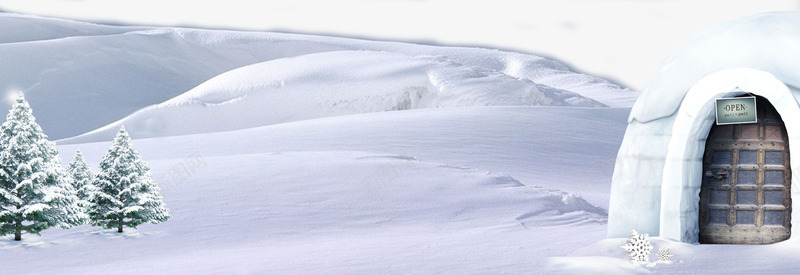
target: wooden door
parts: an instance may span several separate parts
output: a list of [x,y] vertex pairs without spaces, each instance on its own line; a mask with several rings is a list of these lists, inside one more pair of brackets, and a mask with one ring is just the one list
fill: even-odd
[[709,133],[703,160],[703,180],[700,194],[699,243],[730,244],[768,244],[782,241],[790,238],[791,218],[791,204],[790,189],[791,175],[788,138],[783,122],[774,107],[765,98],[757,97],[758,123],[731,125],[714,125]]

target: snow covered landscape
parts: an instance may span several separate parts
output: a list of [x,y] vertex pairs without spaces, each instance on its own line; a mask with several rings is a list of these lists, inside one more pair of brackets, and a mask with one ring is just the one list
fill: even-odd
[[0,88],[9,94],[0,109],[8,110],[19,90],[24,91],[39,125],[56,144],[64,167],[79,149],[92,169],[96,170],[120,126],[124,125],[141,157],[146,160],[172,218],[160,224],[144,224],[124,232],[83,225],[68,229],[50,229],[15,242],[10,235],[0,238],[3,273],[16,274],[452,274],[743,273],[786,271],[800,267],[792,241],[762,246],[689,244],[657,237],[652,238],[654,249],[669,248],[672,260],[651,266],[631,264],[623,248],[626,238],[606,239],[610,188],[615,160],[638,92],[598,77],[575,71],[557,60],[532,54],[477,47],[440,46],[316,35],[184,28],[103,25],[13,13],[0,13]]

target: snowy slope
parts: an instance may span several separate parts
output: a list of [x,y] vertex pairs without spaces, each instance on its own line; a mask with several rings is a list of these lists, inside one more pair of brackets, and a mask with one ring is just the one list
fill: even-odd
[[[330,49],[336,47],[316,47],[314,42],[295,44],[289,41],[270,48],[249,45],[252,39],[235,39],[216,43],[208,39],[196,38],[184,39],[176,33],[169,30],[134,29],[119,27],[105,27],[7,14],[0,14],[0,33],[15,33],[19,24],[25,24],[25,29],[38,28],[35,36],[23,36],[20,42],[13,40],[0,44],[0,89],[10,92],[23,90],[31,103],[39,106],[37,115],[46,133],[55,139],[80,134],[114,121],[146,106],[164,101],[186,91],[219,73],[261,60],[296,55]],[[225,35],[219,35],[216,39],[224,41]],[[268,39],[257,39],[269,44]],[[71,33],[78,34],[73,36],[65,36]]]
[[[233,130],[315,118],[359,113],[434,108],[478,106],[579,106],[583,107],[606,106],[602,102],[570,92],[535,83],[529,79],[482,66],[465,65],[445,56],[412,56],[392,52],[359,50],[327,52],[280,59],[247,66],[222,74],[177,97],[160,104],[146,108],[101,129],[76,138],[62,140],[63,143],[70,143],[105,140],[112,136],[123,123],[130,132],[142,138]],[[453,49],[451,54],[469,55],[469,59],[484,58],[468,50]],[[614,91],[598,89],[596,83],[590,91],[600,93]],[[587,89],[587,85],[575,85],[575,89]],[[619,104],[618,100],[605,100],[609,104]],[[619,91],[628,96],[634,93]],[[598,95],[603,100],[611,97]],[[515,69],[520,74],[523,69]]]
[[[611,106],[630,106],[637,94],[598,78],[573,72],[556,61],[536,56],[486,49],[441,47],[316,36],[255,32],[240,32],[188,29],[102,26],[68,21],[0,13],[0,33],[11,33],[19,37],[0,40],[0,90],[12,91],[23,90],[33,106],[39,105],[37,115],[46,133],[56,139],[77,135],[119,120],[142,108],[163,102],[191,90],[180,105],[202,105],[229,101],[244,94],[270,91],[257,88],[277,82],[292,80],[293,75],[284,75],[286,79],[262,75],[256,70],[267,69],[292,72],[297,79],[327,75],[311,87],[289,86],[287,91],[324,91],[325,87],[343,87],[348,83],[358,83],[339,95],[323,98],[350,101],[363,101],[363,107],[375,103],[376,107],[331,108],[330,102],[308,102],[305,108],[314,109],[316,113],[301,116],[296,119],[390,109],[379,105],[395,103],[407,91],[428,89],[434,95],[441,89],[446,90],[442,97],[482,97],[475,90],[487,87],[498,87],[488,93],[507,87],[514,89],[503,93],[526,95],[515,98],[512,105],[539,105],[548,103],[590,105],[595,101]],[[276,110],[273,121],[289,121],[300,113],[285,110]],[[496,102],[490,97],[486,100],[476,100],[473,105],[509,105],[508,98]],[[162,125],[172,122],[146,118],[132,118],[137,123]],[[231,92],[221,88],[235,85],[222,84],[227,79],[243,82],[234,84],[244,90]],[[398,64],[367,63],[367,57],[375,57]],[[360,63],[347,58],[364,53]],[[176,128],[165,132],[180,135],[186,132]],[[350,75],[341,74],[351,66],[357,71]],[[251,127],[252,122],[239,125],[233,124],[225,127]],[[441,84],[428,76],[429,71],[435,77],[443,77]],[[158,116],[157,112],[148,111],[141,116]],[[144,127],[142,137],[148,131],[158,131]],[[30,32],[20,32],[20,24]],[[138,128],[134,126],[130,133],[135,135]],[[263,100],[280,99],[261,96]],[[216,85],[199,85],[207,81]],[[294,97],[277,92],[277,96]],[[273,82],[259,83],[267,78]],[[296,100],[304,99],[302,93]]]

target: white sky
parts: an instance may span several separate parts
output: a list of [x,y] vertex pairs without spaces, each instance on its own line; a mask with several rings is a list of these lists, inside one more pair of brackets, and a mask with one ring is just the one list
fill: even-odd
[[476,46],[525,52],[551,57],[568,64],[576,70],[608,78],[639,91],[643,89],[649,77],[672,50],[693,35],[711,26],[745,15],[776,10],[800,10],[800,0],[567,0],[370,0],[307,0],[273,1],[230,0],[222,1],[154,0],[123,1],[119,0],[0,0],[0,10],[97,22],[113,22],[143,25],[172,25],[253,30],[267,30],[347,36],[363,38]]

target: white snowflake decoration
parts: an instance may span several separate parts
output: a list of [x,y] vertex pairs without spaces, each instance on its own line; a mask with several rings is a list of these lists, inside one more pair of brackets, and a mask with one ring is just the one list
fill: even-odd
[[658,260],[659,261],[665,262],[669,261],[672,256],[668,249],[664,248],[661,249],[660,248],[657,254]]
[[648,263],[650,253],[653,248],[649,238],[649,234],[639,234],[636,230],[632,230],[630,234],[629,238],[627,242],[622,248],[627,251],[631,263]]

